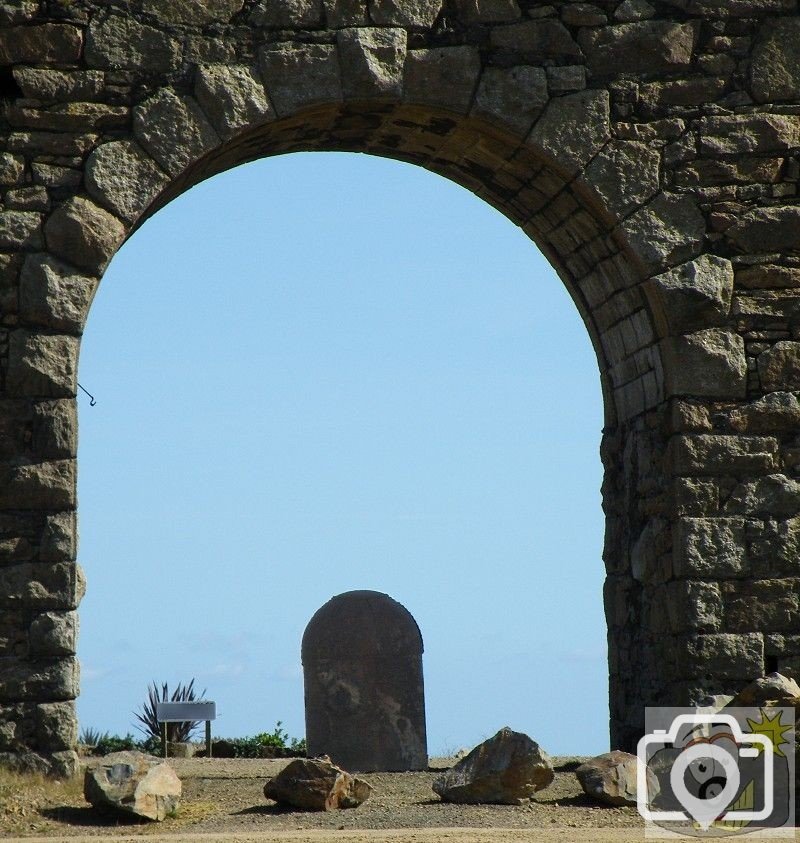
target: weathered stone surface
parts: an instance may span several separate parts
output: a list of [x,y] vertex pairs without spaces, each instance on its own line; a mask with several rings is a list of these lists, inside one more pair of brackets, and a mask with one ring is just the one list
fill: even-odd
[[423,643],[417,624],[406,609],[387,595],[371,591],[353,591],[334,597],[314,614],[303,635],[302,650],[305,690],[306,736],[309,755],[328,755],[334,762],[346,768],[363,772],[423,770],[428,766],[422,666]]
[[800,96],[800,20],[795,17],[769,19],[762,25],[752,56],[750,70],[751,91],[756,102],[766,102],[788,100],[797,100]]
[[675,435],[670,441],[669,451],[672,467],[677,474],[694,475],[744,473],[767,473],[775,468],[777,459],[778,443],[774,437],[710,434]]
[[77,334],[81,333],[87,313],[98,283],[98,278],[84,275],[44,253],[30,255],[26,258],[20,277],[20,315],[26,323],[41,325]]
[[216,64],[198,67],[195,83],[195,97],[221,138],[227,138],[244,128],[274,119],[275,115],[265,93],[261,80],[257,78],[251,69],[245,66],[232,66]]
[[744,519],[726,517],[722,518],[679,518],[673,529],[673,575],[678,578],[722,578],[741,576],[746,570],[747,562],[744,544],[745,534]]
[[0,153],[0,184],[5,186],[18,184],[22,182],[25,170],[25,161],[24,157],[5,152]]
[[367,782],[352,775],[332,764],[326,758],[295,759],[277,775],[268,781],[264,788],[264,794],[267,798],[292,807],[308,810],[327,811],[357,807],[370,796],[372,788]]
[[323,0],[326,20],[328,27],[335,29],[344,27],[363,26],[369,23],[367,11],[367,0]]
[[763,673],[764,643],[761,633],[737,634],[708,634],[688,637],[677,645],[678,654],[681,658],[683,675],[701,676],[712,672],[717,680],[727,678],[746,680]]
[[787,340],[778,342],[758,356],[758,370],[762,388],[769,393],[782,390],[800,390],[800,343]]
[[83,71],[75,70],[65,71],[48,68],[39,68],[24,66],[18,66],[13,69],[14,79],[25,97],[45,101],[72,100],[91,101],[101,97],[105,87],[104,74],[99,71]]
[[[30,655],[37,657],[50,657],[70,655],[74,655],[76,651],[78,623],[76,612],[45,612],[35,617],[30,626],[29,635]],[[65,745],[64,749],[72,747]]]
[[168,174],[176,176],[220,141],[218,136],[193,98],[179,95],[172,90],[165,88],[134,110],[134,134],[141,145]]
[[41,215],[34,212],[10,210],[0,212],[0,249],[33,248],[41,248],[43,244],[41,232]]
[[610,102],[608,92],[601,90],[587,90],[553,99],[535,125],[528,139],[529,143],[569,176],[577,175],[591,158],[597,153],[610,137]]
[[250,19],[255,25],[273,28],[312,27],[321,25],[322,21],[323,7],[322,0],[261,0],[255,6],[250,14]]
[[214,22],[224,22],[228,21],[241,10],[244,4],[244,0],[142,0],[143,10],[164,23],[173,24],[186,24],[194,26],[201,26]]
[[695,257],[700,254],[706,229],[706,220],[694,201],[689,197],[671,193],[661,193],[648,204],[627,218],[620,226],[621,232],[648,270],[657,271]]
[[10,394],[34,397],[73,397],[76,391],[78,340],[73,336],[34,333],[19,329],[12,332],[10,336],[7,384]]
[[796,10],[797,6],[797,0],[666,0],[672,5],[685,10],[694,15],[706,15],[718,18],[741,17],[748,17],[755,14],[776,13]]
[[74,512],[59,512],[47,516],[44,531],[42,535],[39,557],[42,562],[73,562],[76,557],[77,544],[76,537],[76,520]]
[[[0,676],[0,702],[35,701],[45,699],[53,701],[71,700],[76,698],[78,690],[79,669],[77,661],[74,657],[65,657],[58,659],[39,659],[32,661],[17,659],[4,660],[4,671]],[[6,571],[0,570],[0,578]]]
[[741,483],[734,489],[724,507],[725,513],[748,515],[752,517],[781,518],[794,516],[800,513],[800,483],[782,474],[770,474],[770,475]]
[[[132,140],[109,142],[98,147],[92,154],[87,163],[85,175],[87,192],[98,202],[127,222],[133,223],[159,193],[168,184],[168,177],[142,149]],[[138,188],[134,191],[129,188],[133,183]]]
[[603,208],[615,222],[620,220],[655,196],[660,190],[660,153],[645,144],[631,141],[618,141],[607,144],[587,166],[584,176],[586,182],[601,199]]
[[542,68],[523,65],[508,68],[488,67],[484,69],[472,111],[473,115],[495,122],[504,123],[516,132],[523,135],[528,133],[535,119],[540,115],[548,100],[548,85],[546,73]]
[[800,428],[800,401],[795,394],[787,392],[772,392],[756,401],[731,411],[728,417],[730,426],[734,431],[742,433],[764,433],[789,432]]
[[77,407],[74,399],[37,401],[33,408],[32,428],[30,445],[33,453],[39,458],[57,460],[77,457]]
[[736,333],[728,329],[710,328],[682,336],[667,338],[661,342],[662,355],[667,367],[667,393],[673,396],[681,395],[701,397],[742,398],[747,392],[747,364],[743,339]]
[[585,54],[591,75],[601,76],[616,74],[623,68],[626,73],[656,73],[683,68],[691,62],[697,31],[695,23],[675,23],[668,21],[645,21],[592,29],[586,28],[579,32],[579,43]]
[[416,27],[429,27],[433,25],[442,7],[442,0],[369,0],[369,11],[373,22],[379,26]]
[[800,688],[794,678],[784,676],[776,671],[766,676],[759,677],[742,689],[729,704],[734,707],[741,707],[762,706],[768,703],[780,705],[793,702],[800,697]]
[[796,115],[764,114],[741,114],[736,116],[709,117],[703,118],[699,123],[700,151],[711,156],[731,154],[774,152],[790,149],[800,145],[800,118]]
[[456,7],[459,18],[467,23],[493,23],[514,21],[521,17],[521,10],[516,0],[456,0]]
[[337,38],[342,78],[342,91],[346,99],[363,99],[401,96],[403,84],[403,70],[406,56],[407,34],[404,29],[368,27],[338,30]]
[[0,3],[0,25],[8,25],[25,22],[34,18],[39,8],[39,0],[11,0],[11,2],[6,2]]
[[47,246],[56,256],[77,267],[99,274],[109,261],[124,238],[126,233],[124,226],[118,219],[88,199],[81,197],[74,197],[63,204],[50,216],[45,225],[44,230]]
[[747,633],[762,630],[793,632],[797,627],[797,618],[800,613],[800,579],[790,579],[746,580],[738,582],[727,582],[722,584],[723,598],[725,602],[725,621],[726,629],[732,632],[742,632]]
[[710,255],[704,255],[699,258],[674,268],[649,280],[648,287],[651,302],[657,306],[658,319],[671,335],[700,329],[704,326],[723,325],[729,316],[734,282],[734,272],[729,260]]
[[[638,759],[636,755],[616,750],[593,758],[582,764],[575,770],[575,774],[585,794],[602,803],[618,807],[623,806],[635,806],[637,802],[637,777]],[[659,791],[658,782],[654,774],[648,769],[646,773],[648,781],[648,795],[655,796]]]
[[528,736],[505,727],[492,737],[475,748],[455,765],[433,782],[433,789],[444,801],[465,804],[495,803],[504,804],[520,804],[551,783],[554,777],[553,767],[548,755]]
[[760,208],[746,214],[726,232],[730,242],[744,251],[752,251],[777,252],[795,249],[800,237],[800,208],[796,206],[780,206],[776,207]]
[[130,815],[154,821],[161,821],[178,809],[182,792],[181,782],[174,770],[165,762],[138,752],[119,752],[105,756],[99,764],[86,770],[84,781],[84,798],[97,809]]
[[736,284],[746,289],[785,289],[800,288],[800,269],[792,267],[786,267],[770,263],[765,263],[743,268],[736,272]]
[[70,701],[36,705],[33,719],[35,723],[37,741],[40,746],[47,747],[52,750],[70,750],[76,746],[78,738],[78,730],[74,703]]
[[404,78],[404,100],[411,103],[438,105],[459,113],[467,113],[470,108],[475,87],[481,68],[479,51],[475,48],[466,46],[435,49],[412,50],[407,54]]
[[549,19],[542,20],[530,20],[494,27],[491,31],[491,45],[496,48],[512,51],[525,63],[538,64],[549,60],[563,62],[582,59],[583,55],[580,48],[566,27],[560,21]]
[[[0,569],[0,603],[4,606],[22,606],[29,610],[71,610],[77,607],[83,595],[83,586],[79,576],[79,567],[72,563],[23,563],[8,565]],[[60,497],[64,498],[74,492],[74,474],[70,474],[65,463],[50,463],[51,471],[39,470],[35,478],[40,485],[30,482],[34,472],[28,471],[23,478],[20,472],[2,471],[3,479],[10,478],[10,485],[18,500],[31,508],[44,509]]]
[[0,29],[0,65],[12,65],[18,63],[34,63],[39,64],[60,63],[71,64],[79,59],[83,43],[82,31],[78,27],[66,24],[47,23],[42,25],[13,27]]
[[143,70],[154,73],[175,69],[181,62],[181,46],[176,39],[156,28],[140,23],[133,18],[116,14],[110,14],[105,17],[94,17],[89,27],[86,48],[86,59],[90,67],[117,69]]
[[300,108],[322,102],[339,101],[342,97],[342,87],[336,46],[320,44],[289,44],[271,45],[262,49],[259,54],[261,71],[271,101],[280,116],[291,114]]
[[678,633],[693,630],[704,632],[716,632],[722,628],[723,602],[719,585],[715,583],[697,581],[681,580],[667,583],[667,611],[671,632]]

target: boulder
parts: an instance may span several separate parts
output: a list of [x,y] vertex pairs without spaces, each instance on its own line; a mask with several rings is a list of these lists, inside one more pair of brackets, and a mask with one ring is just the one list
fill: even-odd
[[[584,792],[590,797],[600,802],[613,806],[635,806],[637,802],[637,769],[638,759],[636,755],[616,750],[593,758],[582,764],[575,770],[575,774]],[[649,768],[646,773],[648,784],[648,795],[651,800],[659,791],[658,780]]]
[[742,689],[739,693],[728,705],[738,707],[762,706],[768,703],[779,705],[794,704],[800,697],[800,687],[793,678],[786,677],[779,673],[775,672],[766,676],[758,678]]
[[555,777],[550,757],[528,736],[505,727],[494,736],[475,748],[465,757],[434,782],[433,789],[444,801],[475,804],[482,803],[520,804],[551,783]]
[[173,768],[160,759],[133,750],[109,754],[96,766],[86,770],[84,781],[84,795],[87,801],[96,808],[155,821],[161,821],[176,810],[179,804],[182,790],[181,782]]
[[353,776],[335,765],[326,757],[307,759],[297,759],[286,766],[281,772],[266,783],[263,793],[266,797],[284,805],[307,810],[329,811],[338,809],[355,808],[367,799],[372,791],[372,787],[365,781]]

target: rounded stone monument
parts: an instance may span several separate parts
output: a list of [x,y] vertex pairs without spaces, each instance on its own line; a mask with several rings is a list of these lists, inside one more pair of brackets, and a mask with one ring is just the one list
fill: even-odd
[[385,594],[365,590],[348,592],[334,597],[316,612],[306,628],[302,643],[305,695],[306,737],[309,756],[328,755],[334,763],[348,770],[362,772],[424,770],[428,765],[422,663],[423,640],[415,620],[405,607]]

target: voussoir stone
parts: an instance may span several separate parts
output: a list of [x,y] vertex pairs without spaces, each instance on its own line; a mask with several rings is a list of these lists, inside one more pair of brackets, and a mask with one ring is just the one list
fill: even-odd
[[207,151],[219,144],[220,139],[194,99],[164,88],[134,110],[134,134],[141,145],[172,177],[179,174]]
[[404,99],[409,102],[439,105],[460,113],[469,112],[476,83],[481,67],[480,56],[477,48],[466,46],[413,50],[408,53],[405,65],[404,88]]
[[51,214],[44,227],[45,239],[50,250],[57,256],[75,266],[97,274],[103,269],[125,237],[125,227],[117,218],[90,200],[79,196],[67,201]]
[[568,175],[573,176],[582,171],[585,165],[602,147],[610,137],[610,97],[606,90],[586,90],[552,99],[528,136],[528,142]]
[[336,45],[282,43],[264,47],[259,53],[260,68],[269,97],[278,114],[282,116],[291,114],[300,108],[322,102],[342,100],[342,86]]
[[758,371],[762,386],[765,391],[770,392],[785,390],[800,390],[800,342],[786,340],[778,342],[773,346],[760,354],[757,359]]
[[660,169],[661,157],[658,151],[644,144],[633,141],[617,141],[607,144],[589,164],[585,172],[585,181],[600,197],[606,210],[618,221],[645,203],[658,193],[660,186]]
[[84,796],[90,804],[101,810],[129,815],[160,822],[176,811],[180,803],[182,785],[174,769],[162,760],[136,752],[120,752],[107,755],[96,765],[86,769],[84,781]]
[[542,112],[548,100],[548,83],[546,73],[542,68],[524,65],[507,68],[489,67],[484,69],[475,99],[472,114],[486,119],[505,123],[518,133],[525,134],[529,131],[534,121]]
[[442,7],[442,0],[369,0],[369,9],[372,20],[379,26],[420,27],[429,27],[433,25]]
[[149,72],[161,72],[176,68],[181,61],[181,46],[176,39],[156,28],[140,23],[133,18],[116,14],[110,14],[106,17],[94,18],[89,26],[86,47],[86,59],[90,67],[113,69],[126,69]]
[[[635,806],[637,802],[637,776],[639,760],[637,756],[626,752],[615,750],[593,758],[582,764],[575,770],[575,774],[584,792],[590,797],[602,803],[617,807],[626,806]],[[658,779],[648,768],[645,774],[647,778],[647,795],[651,800],[659,791]]]
[[8,390],[13,395],[48,397],[72,397],[76,393],[78,350],[78,341],[76,337],[57,334],[41,334],[19,329],[11,332],[9,343],[9,363],[7,377]]
[[336,35],[340,59],[343,95],[349,99],[364,99],[376,97],[398,97],[402,92],[404,67],[407,45],[406,29],[365,27],[339,30]]
[[221,138],[227,138],[244,128],[273,119],[275,115],[265,93],[263,84],[250,68],[242,65],[234,66],[219,64],[198,66],[195,82],[195,97]]
[[20,277],[20,313],[24,321],[80,334],[99,279],[81,273],[44,253],[27,255]]
[[132,140],[110,141],[98,147],[88,159],[85,176],[87,191],[92,197],[129,223],[133,223],[168,183],[168,177],[144,151]]
[[265,784],[264,796],[281,804],[307,810],[328,811],[340,809],[355,808],[368,798],[373,788],[365,781],[352,775],[333,764],[326,757],[311,759],[296,759]]
[[499,804],[518,804],[532,797],[534,793],[548,786],[554,780],[554,772],[549,756],[528,736],[505,727],[492,737],[475,748],[455,765],[433,782],[433,790],[445,801],[466,804],[492,803]]
[[651,298],[657,300],[659,313],[671,335],[702,328],[706,326],[724,324],[730,312],[734,281],[733,265],[726,259],[710,255],[703,255],[695,260],[685,263],[651,279],[648,283]]

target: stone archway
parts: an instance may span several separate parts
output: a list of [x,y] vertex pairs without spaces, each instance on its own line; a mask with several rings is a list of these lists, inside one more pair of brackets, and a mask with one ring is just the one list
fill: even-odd
[[297,150],[352,150],[393,157],[426,167],[470,188],[527,231],[555,267],[579,309],[596,349],[605,402],[603,445],[612,745],[630,749],[641,730],[645,704],[688,704],[707,691],[729,691],[769,668],[795,669],[800,659],[800,582],[797,565],[800,489],[795,429],[800,421],[800,350],[797,180],[800,119],[795,113],[800,85],[792,46],[800,29],[796,0],[596,0],[595,4],[522,0],[139,0],[122,8],[91,0],[68,3],[26,1],[0,5],[0,81],[2,85],[0,253],[0,754],[64,773],[74,766],[77,610],[83,589],[76,548],[76,370],[81,332],[102,271],[126,236],[159,207],[206,176],[254,158]]

